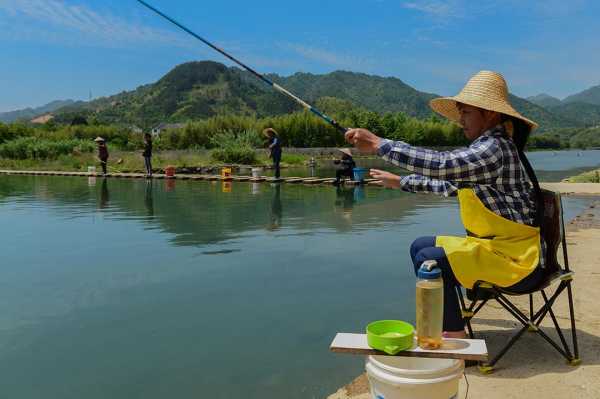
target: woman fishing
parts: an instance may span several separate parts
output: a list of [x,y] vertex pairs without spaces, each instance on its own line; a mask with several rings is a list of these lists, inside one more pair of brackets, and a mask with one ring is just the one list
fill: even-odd
[[413,173],[406,176],[398,176],[388,172],[372,169],[370,174],[385,186],[415,193],[432,193],[447,196],[458,196],[461,218],[467,233],[466,237],[439,236],[417,238],[409,250],[416,271],[425,260],[435,260],[442,271],[444,283],[444,336],[463,339],[466,335],[455,288],[460,285],[470,290],[477,281],[486,281],[516,291],[525,291],[543,278],[543,245],[536,222],[536,194],[521,165],[520,155],[528,136],[537,124],[519,114],[508,101],[508,87],[503,77],[496,72],[482,71],[472,77],[458,96],[434,99],[429,104],[434,111],[461,125],[470,146],[452,151],[435,151],[412,146],[404,142],[383,139],[364,129],[351,129],[346,134],[346,140],[363,152],[375,154]]

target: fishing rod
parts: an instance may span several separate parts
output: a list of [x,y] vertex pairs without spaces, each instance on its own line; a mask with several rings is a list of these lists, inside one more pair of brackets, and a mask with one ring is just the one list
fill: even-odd
[[143,0],[135,0],[155,13],[167,20],[189,34],[223,55],[227,58],[239,65],[247,71],[251,73],[277,91],[287,96],[295,101],[303,107],[333,126],[341,133],[345,133],[348,129],[342,127],[339,123],[292,93],[253,69],[226,52],[200,36],[180,23],[152,6]]

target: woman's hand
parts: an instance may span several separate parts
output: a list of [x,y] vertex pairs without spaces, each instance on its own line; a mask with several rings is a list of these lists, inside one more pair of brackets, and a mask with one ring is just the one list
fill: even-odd
[[345,134],[345,138],[347,142],[355,146],[360,152],[369,154],[373,154],[377,153],[381,140],[381,138],[369,131],[361,128],[347,130]]
[[379,180],[381,185],[387,188],[396,188],[394,189],[400,188],[400,181],[401,177],[389,172],[376,169],[370,169],[370,176],[375,179]]

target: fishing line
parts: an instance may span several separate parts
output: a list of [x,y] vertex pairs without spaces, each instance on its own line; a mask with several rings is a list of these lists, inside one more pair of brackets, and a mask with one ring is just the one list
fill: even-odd
[[303,107],[333,126],[341,133],[345,133],[348,129],[342,127],[339,123],[292,93],[253,69],[237,59],[223,50],[197,34],[182,24],[155,8],[143,0],[136,0],[136,1],[189,34],[202,42],[254,75],[259,79],[281,93],[292,99]]

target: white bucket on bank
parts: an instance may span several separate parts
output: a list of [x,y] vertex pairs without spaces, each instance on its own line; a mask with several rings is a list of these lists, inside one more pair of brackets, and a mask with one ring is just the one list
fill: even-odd
[[253,168],[251,169],[252,177],[260,177],[262,172],[262,168]]
[[88,173],[95,173],[96,171],[96,167],[94,166],[88,166],[87,169]]
[[435,359],[411,357],[383,356],[368,356],[366,363],[366,370],[369,381],[371,395],[373,399],[453,399],[458,397],[458,385],[464,370],[464,364],[463,360],[447,359]]

